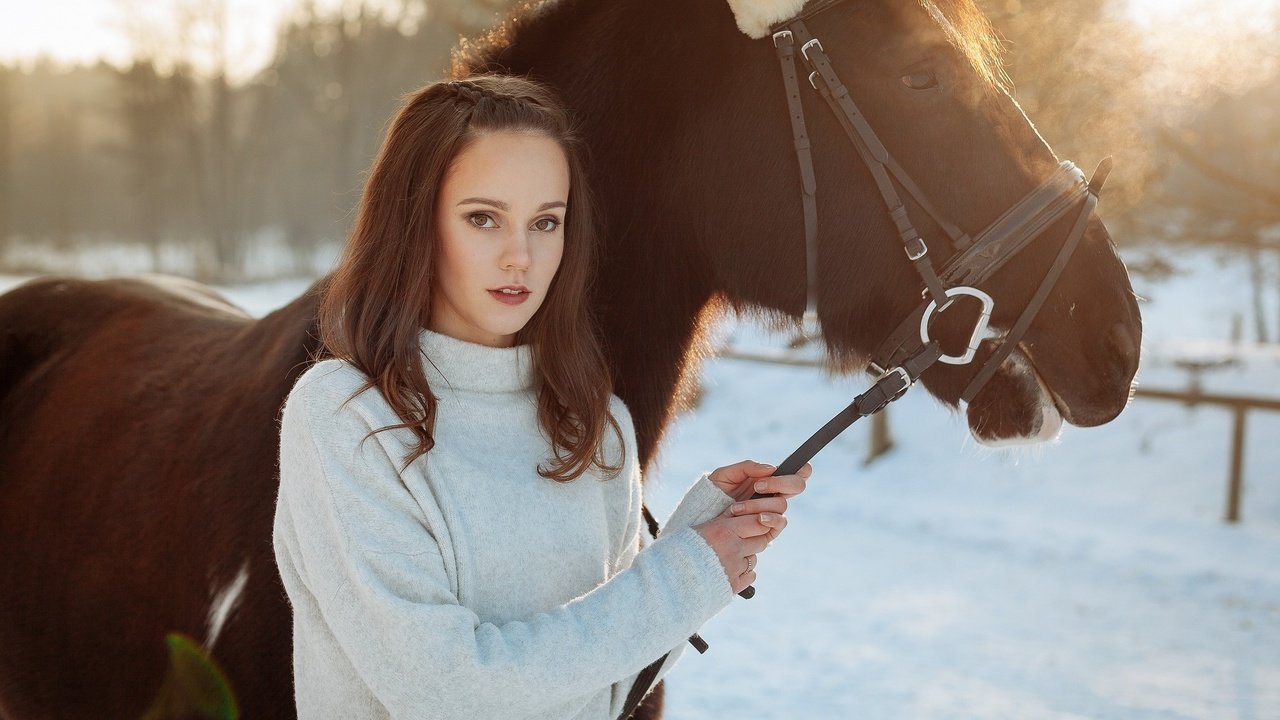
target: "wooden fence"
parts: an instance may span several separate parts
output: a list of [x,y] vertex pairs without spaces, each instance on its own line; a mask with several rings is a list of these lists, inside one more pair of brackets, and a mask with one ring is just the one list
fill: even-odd
[[1134,397],[1180,402],[1190,406],[1205,404],[1226,407],[1233,411],[1232,445],[1224,521],[1232,523],[1239,522],[1243,481],[1243,472],[1247,414],[1249,410],[1266,410],[1280,412],[1280,400],[1247,396],[1203,392],[1194,385],[1188,390],[1172,390],[1139,386]]

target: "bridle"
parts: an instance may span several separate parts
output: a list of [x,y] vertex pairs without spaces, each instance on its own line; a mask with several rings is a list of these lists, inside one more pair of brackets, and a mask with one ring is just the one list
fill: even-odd
[[[795,57],[795,46],[809,71],[808,82],[830,107],[874,179],[909,261],[923,282],[922,301],[872,353],[869,369],[878,376],[874,383],[778,466],[774,476],[793,474],[856,420],[876,413],[901,396],[934,364],[970,365],[986,337],[995,301],[978,287],[1043,232],[1075,210],[1075,223],[1029,303],[960,395],[966,403],[973,399],[1021,340],[1047,298],[1085,232],[1112,164],[1110,158],[1103,159],[1089,181],[1075,164],[1064,160],[1053,174],[973,238],[945,219],[884,146],[835,72],[820,41],[809,32],[805,21],[845,0],[815,0],[797,15],[770,27],[782,73],[800,173],[806,250],[807,293],[802,325],[805,336],[820,337],[817,309],[817,223],[816,178],[801,100]],[[930,322],[961,296],[976,298],[983,305],[964,353],[948,356],[930,335]],[[927,244],[915,227],[898,191],[899,185],[947,236],[953,253],[939,272],[935,268]],[[667,658],[666,654],[639,674],[618,720],[628,720]],[[688,639],[701,654],[709,647],[696,633]],[[748,599],[755,594],[750,586],[738,594]]]
[[[978,286],[1043,232],[1078,206],[1076,221],[1054,261],[1024,311],[962,393],[962,400],[971,401],[1019,342],[1051,290],[1084,233],[1112,163],[1105,158],[1088,182],[1074,164],[1064,161],[1050,177],[973,238],[946,220],[884,146],[833,69],[820,41],[809,32],[805,21],[845,0],[818,0],[794,17],[770,28],[783,75],[801,180],[807,263],[807,299],[803,322],[806,334],[817,335],[817,242],[816,181],[796,73],[795,46],[809,71],[808,82],[828,104],[872,175],[907,256],[924,285],[922,302],[872,353],[870,367],[881,379],[896,375],[890,399],[904,392],[934,362],[958,365],[970,364],[986,334],[995,301]],[[943,354],[929,335],[929,322],[962,295],[980,300],[982,307],[965,352],[955,356]],[[948,237],[953,252],[940,273],[935,270],[927,244],[913,224],[898,191],[899,185]]]

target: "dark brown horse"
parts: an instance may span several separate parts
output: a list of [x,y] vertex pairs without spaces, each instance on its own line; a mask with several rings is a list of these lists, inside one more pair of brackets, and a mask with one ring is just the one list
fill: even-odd
[[[166,669],[165,633],[177,630],[203,641],[224,669],[247,718],[281,718],[293,715],[288,606],[273,563],[271,525],[276,488],[277,413],[294,379],[320,352],[313,335],[317,285],[287,306],[257,321],[192,282],[154,278],[95,281],[47,277],[0,295],[0,718],[139,717],[157,692]],[[459,59],[459,71],[500,68],[541,78],[557,87],[583,122],[606,221],[602,270],[593,300],[600,308],[618,392],[635,415],[642,461],[648,464],[698,362],[709,320],[729,305],[793,319],[806,307],[805,254],[797,165],[774,46],[740,33],[724,0],[561,0],[519,17]],[[865,0],[836,6],[811,23],[866,116],[899,161],[946,216],[970,233],[987,224],[1055,169],[1056,159],[1009,96],[992,80],[985,26],[968,0]],[[1077,426],[1105,423],[1124,408],[1136,368],[1140,321],[1127,275],[1102,224],[1095,219],[1014,358],[967,407],[971,429],[986,440],[1035,435],[1049,407]],[[867,171],[818,97],[804,93],[819,189],[819,310],[833,363],[860,370],[870,351],[919,301],[919,286]],[[996,299],[995,328],[1007,328],[1035,290],[1070,224],[1058,223],[1020,254],[986,285]],[[923,383],[939,399],[953,406],[976,365],[928,370]],[[644,710],[660,716],[660,691]]]

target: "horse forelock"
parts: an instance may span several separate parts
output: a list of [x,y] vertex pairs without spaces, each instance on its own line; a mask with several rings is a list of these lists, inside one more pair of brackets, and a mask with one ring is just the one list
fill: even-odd
[[[949,41],[973,67],[984,80],[995,86],[1008,87],[1008,78],[1003,65],[1003,45],[984,14],[972,0],[917,0],[941,28]],[[726,0],[732,9],[739,29],[748,36],[758,39],[768,36],[771,26],[797,15],[810,0]]]
[[767,36],[772,25],[792,17],[800,12],[808,0],[728,0],[738,27],[744,34],[757,39]]

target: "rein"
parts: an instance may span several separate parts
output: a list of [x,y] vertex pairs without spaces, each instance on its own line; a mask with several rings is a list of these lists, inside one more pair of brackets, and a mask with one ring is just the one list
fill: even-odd
[[[879,412],[901,396],[935,363],[970,365],[987,334],[995,302],[990,295],[977,287],[1055,223],[1075,212],[1075,223],[1029,303],[960,395],[967,404],[993,376],[1026,333],[1083,236],[1113,162],[1105,157],[1089,180],[1073,163],[1064,160],[1053,174],[973,238],[945,219],[886,149],[835,72],[820,41],[810,33],[804,21],[844,1],[818,0],[794,17],[770,27],[784,83],[801,181],[807,276],[806,308],[802,316],[802,332],[807,339],[820,337],[817,309],[817,223],[816,178],[800,94],[794,49],[798,42],[810,85],[829,106],[874,179],[906,255],[923,283],[922,301],[872,353],[868,369],[877,375],[875,382],[780,463],[773,476],[793,474],[855,421]],[[929,333],[930,321],[963,295],[976,299],[983,305],[964,353],[947,356]],[[915,228],[898,191],[899,185],[943,231],[953,249],[940,274],[934,267],[926,242]],[[637,677],[618,720],[629,720],[670,653],[645,668]],[[709,646],[696,632],[688,641],[703,654]],[[738,594],[748,599],[756,594],[751,585]],[[751,499],[771,496],[755,493]]]

